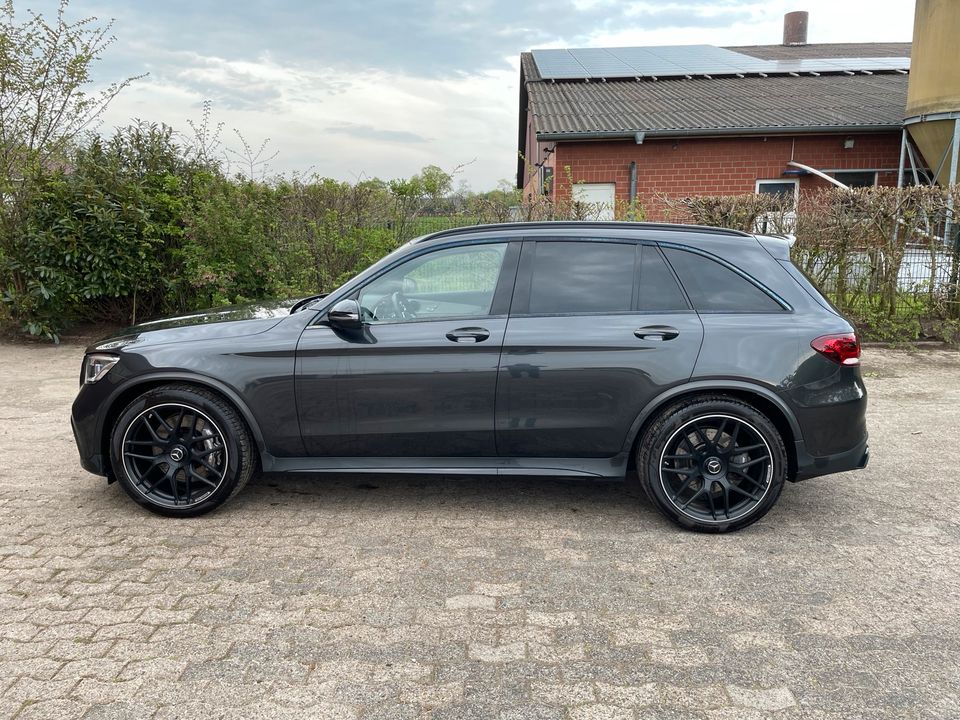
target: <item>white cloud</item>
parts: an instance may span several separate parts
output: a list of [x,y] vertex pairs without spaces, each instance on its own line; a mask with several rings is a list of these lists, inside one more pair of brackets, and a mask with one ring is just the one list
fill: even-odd
[[194,54],[183,69],[160,73],[139,82],[118,97],[104,118],[104,126],[121,125],[136,117],[165,123],[186,132],[188,118],[198,121],[201,101],[214,98],[214,121],[225,122],[227,144],[231,143],[229,128],[238,128],[253,146],[268,137],[279,154],[270,165],[279,172],[312,172],[341,179],[375,176],[386,178],[408,176],[431,163],[449,169],[467,162],[461,176],[476,188],[491,188],[499,178],[510,177],[515,165],[518,68],[445,79],[422,78],[379,70],[344,75],[341,71],[283,66],[266,57],[257,62],[236,62]]
[[[341,38],[340,44],[310,43],[276,19],[261,27],[238,11],[227,28],[212,36],[186,26],[181,38],[158,17],[152,25],[136,14],[142,7],[96,0],[116,8],[124,19],[115,29],[122,43],[108,53],[110,77],[148,70],[152,74],[120,95],[107,113],[103,130],[136,117],[187,130],[187,118],[199,119],[201,101],[213,99],[215,120],[240,129],[254,147],[267,137],[279,155],[271,164],[275,171],[310,171],[340,179],[408,176],[429,163],[448,168],[467,162],[461,177],[477,189],[486,189],[515,173],[519,53],[532,47],[615,46],[707,43],[717,45],[776,44],[781,40],[783,13],[799,8],[810,10],[810,42],[908,41],[912,35],[913,3],[908,0],[802,0],[760,1],[646,0],[629,4],[607,0],[572,0],[568,3],[538,4],[510,23],[503,16],[503,0],[475,0],[467,5],[430,4],[411,20],[384,4],[365,29],[349,20],[357,9],[344,6],[315,28],[307,14],[305,31],[331,30],[326,40]],[[387,39],[377,32],[393,22],[399,30]],[[167,14],[198,8],[183,1]]]

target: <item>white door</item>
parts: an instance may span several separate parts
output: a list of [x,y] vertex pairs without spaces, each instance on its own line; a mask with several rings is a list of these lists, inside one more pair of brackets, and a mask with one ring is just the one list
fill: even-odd
[[[576,208],[574,212],[578,215],[579,219],[592,220],[614,220],[615,183],[579,183],[572,186],[572,199],[584,207]],[[579,217],[581,213],[585,213],[585,217]]]

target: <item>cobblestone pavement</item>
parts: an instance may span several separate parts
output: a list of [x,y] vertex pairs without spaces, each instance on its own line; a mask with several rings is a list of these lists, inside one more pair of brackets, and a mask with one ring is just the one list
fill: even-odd
[[363,476],[261,477],[221,511],[194,521],[163,520],[140,511],[118,488],[80,470],[68,425],[69,405],[76,390],[81,348],[3,345],[0,422],[0,718],[266,718],[698,718],[714,720],[960,717],[960,445],[960,355],[944,352],[867,351],[873,459],[868,470],[787,486],[777,508],[763,522],[735,535],[715,537],[679,532],[625,485],[562,480]]

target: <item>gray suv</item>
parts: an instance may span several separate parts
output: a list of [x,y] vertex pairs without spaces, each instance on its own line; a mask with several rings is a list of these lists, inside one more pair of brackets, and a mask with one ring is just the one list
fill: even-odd
[[92,345],[85,358],[71,420],[84,468],[119,482],[134,500],[156,513],[184,517],[211,511],[239,491],[254,472],[355,472],[454,473],[622,478],[634,470],[651,501],[671,520],[694,531],[721,532],[741,528],[763,517],[777,501],[785,482],[864,467],[867,463],[866,394],[859,367],[860,347],[853,328],[790,261],[788,241],[715,228],[650,224],[565,222],[478,226],[435,233],[409,242],[328,295],[287,302],[231,307],[144,323]]

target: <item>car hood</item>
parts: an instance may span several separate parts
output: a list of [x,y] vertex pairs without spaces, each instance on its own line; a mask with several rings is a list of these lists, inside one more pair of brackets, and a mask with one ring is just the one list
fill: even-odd
[[292,306],[297,303],[299,299],[287,299],[221,307],[198,311],[178,316],[163,318],[138,324],[119,331],[91,345],[87,351],[103,351],[116,350],[129,345],[154,344],[247,336],[263,332],[273,327],[284,317],[288,316]]

